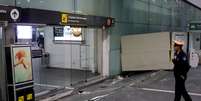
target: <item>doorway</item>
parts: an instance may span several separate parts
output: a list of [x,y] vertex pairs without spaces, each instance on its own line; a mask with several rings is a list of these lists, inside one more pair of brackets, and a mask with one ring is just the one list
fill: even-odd
[[[98,28],[83,28],[77,29],[76,27],[62,26],[57,26],[35,25],[22,25],[18,24],[13,28],[13,25],[11,25],[8,31],[9,33],[14,31],[13,29],[16,29],[16,35],[11,35],[12,39],[16,39],[15,44],[28,44],[32,46],[32,57],[33,73],[35,85],[34,87],[36,95],[36,97],[46,94],[53,90],[56,92],[62,89],[70,90],[78,85],[90,82],[90,80],[95,80],[100,78],[108,74],[109,58],[109,39],[108,35],[105,30]],[[80,35],[73,35],[72,30],[76,30],[74,28],[80,31]],[[26,27],[27,32],[23,32],[26,30],[20,30],[20,27]],[[21,35],[22,33],[26,33],[27,36]],[[39,40],[41,40],[42,45],[40,44]],[[26,28],[21,28],[24,29]]]
[[[37,80],[36,83],[37,86],[40,86],[40,91],[44,89],[44,88],[51,89],[59,89],[64,87],[69,89],[73,89],[74,86],[88,82],[91,79],[96,78],[102,76],[103,50],[103,44],[102,33],[99,29],[93,28],[81,28],[81,35],[79,36],[73,36],[71,32],[69,31],[71,30],[69,26],[66,28],[51,26],[45,26],[43,27],[37,28],[36,34],[37,33],[38,34],[43,33],[44,39],[44,50],[43,50],[47,57],[46,58],[42,58],[42,64],[45,64],[44,62],[46,62],[46,64],[38,68],[38,74],[36,71],[35,75]],[[58,35],[60,34],[55,32],[58,30],[63,30],[64,33],[59,33],[63,35]],[[34,36],[38,36],[40,35],[36,35]]]
[[[49,55],[49,63],[47,67],[43,68],[44,70],[43,72],[49,73],[46,75],[49,76],[49,74],[55,73],[55,75],[51,77],[50,78],[54,78],[59,81],[60,80],[64,82],[51,82],[54,81],[50,79],[50,80],[46,79],[46,83],[48,83],[51,85],[61,85],[66,86],[73,85],[80,82],[85,81],[89,78],[96,76],[102,73],[100,72],[102,71],[98,71],[98,63],[97,50],[98,44],[97,40],[96,29],[82,28],[82,32],[81,38],[76,37],[69,35],[72,33],[65,31],[63,33],[67,35],[55,36],[54,36],[53,32],[54,28],[52,27],[45,27],[44,29],[43,27],[44,35],[44,49]],[[49,78],[44,75],[41,77],[44,77]],[[63,40],[62,37],[66,37]],[[44,74],[46,73],[42,73],[40,74]]]

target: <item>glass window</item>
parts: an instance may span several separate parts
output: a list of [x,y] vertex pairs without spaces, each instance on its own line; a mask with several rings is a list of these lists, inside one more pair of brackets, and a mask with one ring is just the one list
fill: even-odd
[[135,34],[146,33],[148,32],[148,25],[144,24],[136,24],[134,25],[135,33]]
[[110,5],[109,0],[77,0],[77,4],[76,4],[77,6],[76,11],[79,13],[93,15],[105,16],[109,16],[109,11]]
[[172,9],[170,8],[174,5],[172,5],[172,0],[162,0],[162,7]]
[[148,3],[140,1],[135,1],[133,13],[133,18],[134,22],[139,23],[148,23]]
[[117,2],[117,0],[111,0],[111,6],[110,4],[111,12],[111,16],[115,18],[115,20],[120,21],[122,20],[121,16],[123,12],[122,10],[123,8],[123,3],[122,5],[123,1],[121,0]]
[[161,21],[161,25],[165,25],[169,26],[170,25],[171,15],[171,10],[167,9],[168,8],[164,8],[162,9],[162,13],[161,18],[162,16]]
[[161,16],[162,18],[161,14],[162,16],[161,7],[156,6],[152,5],[150,5],[150,18],[149,19],[151,24],[155,24],[160,25],[161,23]]
[[150,0],[137,0],[139,1],[148,2]]
[[151,4],[152,4],[156,5],[161,6],[162,2],[162,0],[150,0]]
[[149,25],[149,32],[161,32],[161,26],[157,25]]
[[5,5],[14,5],[14,0],[0,0],[0,4]]
[[17,26],[17,38],[20,39],[32,39],[32,34],[33,30],[32,32],[32,26]]
[[17,6],[27,8],[33,8],[44,9],[58,11],[69,12],[73,12],[74,10],[74,0],[16,0]]

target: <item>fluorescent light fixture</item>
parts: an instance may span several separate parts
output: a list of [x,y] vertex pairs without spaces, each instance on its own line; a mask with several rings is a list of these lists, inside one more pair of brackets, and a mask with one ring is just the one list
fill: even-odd
[[32,39],[32,26],[17,26],[17,38],[20,39]]

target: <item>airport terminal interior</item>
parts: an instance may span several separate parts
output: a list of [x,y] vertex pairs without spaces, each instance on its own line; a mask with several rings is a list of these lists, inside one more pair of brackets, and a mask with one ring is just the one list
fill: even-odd
[[[0,91],[0,101],[99,101],[124,101],[121,99],[125,97],[125,101],[130,101],[131,97],[136,97],[137,101],[152,101],[145,97],[144,100],[140,100],[142,95],[135,93],[129,96],[125,95],[130,90],[134,90],[131,92],[136,92],[149,93],[143,91],[153,91],[159,94],[152,95],[161,100],[160,95],[162,93],[172,94],[170,98],[174,95],[168,87],[173,85],[166,85],[167,81],[174,83],[171,74],[174,66],[171,61],[174,57],[174,49],[173,40],[182,40],[184,43],[183,51],[188,54],[189,63],[192,68],[187,86],[192,93],[190,93],[196,101],[201,98],[201,88],[196,86],[201,84],[200,76],[201,72],[201,17],[201,0],[0,0]],[[135,83],[146,77],[142,84],[138,85]],[[154,86],[153,82],[159,85],[160,89]],[[120,88],[120,92],[113,93]],[[160,90],[167,87],[166,91]],[[135,89],[128,89],[132,87]],[[144,88],[149,87],[149,89]]]

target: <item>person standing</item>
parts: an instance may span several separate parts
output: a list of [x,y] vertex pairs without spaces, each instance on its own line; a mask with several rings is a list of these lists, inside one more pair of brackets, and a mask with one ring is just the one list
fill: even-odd
[[174,59],[172,60],[174,65],[174,69],[175,83],[175,97],[174,101],[180,101],[182,96],[185,100],[186,101],[192,101],[191,97],[190,96],[186,90],[185,86],[185,82],[187,78],[187,74],[190,68],[189,62],[186,54],[182,49],[182,48],[184,44],[184,42],[180,40],[176,40],[175,42],[174,40],[174,49],[175,51],[174,55]]
[[41,48],[44,48],[44,36],[40,34],[38,38],[37,39],[38,46]]

